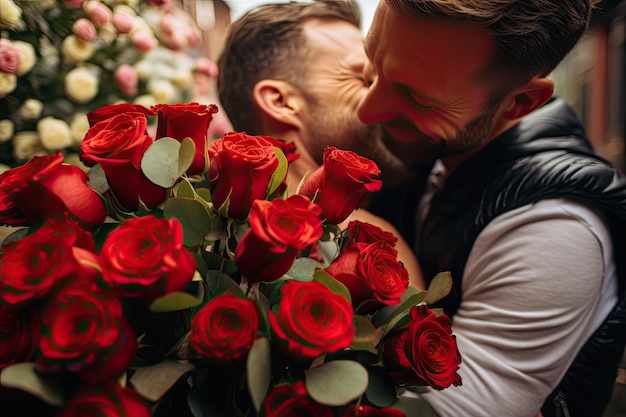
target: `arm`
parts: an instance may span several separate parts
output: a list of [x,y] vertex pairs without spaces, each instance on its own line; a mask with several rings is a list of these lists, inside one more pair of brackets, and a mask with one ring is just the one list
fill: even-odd
[[616,302],[615,276],[605,280],[606,266],[613,262],[609,255],[611,247],[608,231],[599,216],[579,204],[558,200],[549,200],[531,206],[527,206],[501,216],[488,225],[479,236],[468,259],[463,280],[463,300],[452,324],[463,360],[459,373],[463,379],[463,386],[421,395],[441,417],[498,415],[529,417],[536,415],[546,397],[562,377],[582,345]]

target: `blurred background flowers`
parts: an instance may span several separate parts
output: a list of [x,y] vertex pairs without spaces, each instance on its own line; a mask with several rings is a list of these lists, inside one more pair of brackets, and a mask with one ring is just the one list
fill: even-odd
[[196,73],[212,79],[216,74],[215,65],[207,58],[200,56],[201,32],[194,21],[178,3],[170,0],[0,0],[0,158],[1,170],[24,163],[34,156],[62,151],[67,162],[82,166],[77,156],[79,146],[88,128],[86,113],[106,104],[128,102],[150,106],[157,103],[188,102],[192,100]]

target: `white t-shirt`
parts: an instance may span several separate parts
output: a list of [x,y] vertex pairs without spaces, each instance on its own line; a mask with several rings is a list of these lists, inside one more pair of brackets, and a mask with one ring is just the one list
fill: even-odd
[[441,417],[470,417],[474,416],[531,417],[536,415],[546,398],[558,384],[584,343],[609,313],[617,300],[617,278],[613,258],[612,243],[606,223],[598,213],[579,203],[562,199],[549,199],[505,213],[489,223],[477,238],[466,264],[462,286],[463,297],[452,326],[462,357],[460,371],[462,386],[421,394],[405,393],[425,399]]

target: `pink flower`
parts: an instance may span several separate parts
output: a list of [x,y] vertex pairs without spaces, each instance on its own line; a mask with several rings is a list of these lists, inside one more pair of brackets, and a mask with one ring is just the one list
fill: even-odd
[[118,67],[115,72],[114,76],[116,85],[121,92],[125,95],[131,97],[138,95],[138,76],[134,68],[127,64],[123,64]]
[[81,7],[84,1],[85,0],[63,0],[64,5],[68,8],[73,9],[77,9]]
[[134,17],[126,13],[122,12],[117,12],[113,14],[113,24],[119,34],[128,34],[132,29],[134,25]]
[[19,67],[20,61],[20,57],[19,50],[14,46],[13,46],[12,42],[6,39],[0,39],[0,72],[12,74],[16,73]]
[[111,22],[112,18],[112,11],[105,5],[97,1],[88,1],[84,9],[90,19],[95,25],[100,26],[104,25]]
[[139,30],[132,38],[132,43],[135,48],[142,52],[147,52],[153,49],[158,45],[158,41],[154,35],[150,31],[144,30]]
[[89,20],[85,18],[80,18],[73,23],[72,29],[74,34],[79,38],[85,42],[89,42],[93,40],[96,36],[96,29],[93,23]]
[[194,71],[205,75],[210,78],[214,78],[217,77],[218,71],[217,65],[213,61],[206,57],[200,57],[196,59]]

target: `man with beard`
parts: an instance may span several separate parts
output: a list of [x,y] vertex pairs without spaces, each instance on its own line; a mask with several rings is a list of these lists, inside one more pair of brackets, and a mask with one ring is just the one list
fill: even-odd
[[[358,119],[356,108],[368,89],[363,77],[366,59],[360,27],[360,9],[354,1],[317,0],[311,3],[299,2],[267,4],[250,11],[229,26],[221,55],[218,60],[218,89],[220,102],[234,129],[253,135],[267,135],[295,144],[299,158],[290,165],[288,176],[289,193],[294,194],[302,178],[322,165],[324,149],[328,146],[355,151],[360,155],[375,161],[381,170],[382,184],[397,184],[410,178],[411,172],[381,144],[383,131],[379,126],[365,124]],[[400,237],[396,247],[399,257],[409,272],[410,283],[423,289],[423,278],[410,248],[391,224],[360,208],[354,212],[347,221],[358,220],[374,224]]]
[[553,95],[553,81],[546,77],[582,37],[588,27],[595,0],[381,0],[366,38],[365,49],[371,63],[366,66],[365,77],[371,85],[358,110],[363,122],[381,124],[393,138],[387,146],[407,163],[427,165],[426,176],[376,202],[371,209],[393,221],[414,246],[427,282],[438,271],[452,271],[453,291],[440,304],[451,317],[463,361],[459,372],[464,384],[456,389],[417,394],[429,403],[440,416],[535,416],[539,409],[544,416],[601,416],[610,396],[618,363],[626,341],[626,305],[623,298],[626,281],[626,180],[614,167],[594,154],[581,124],[570,107]]

